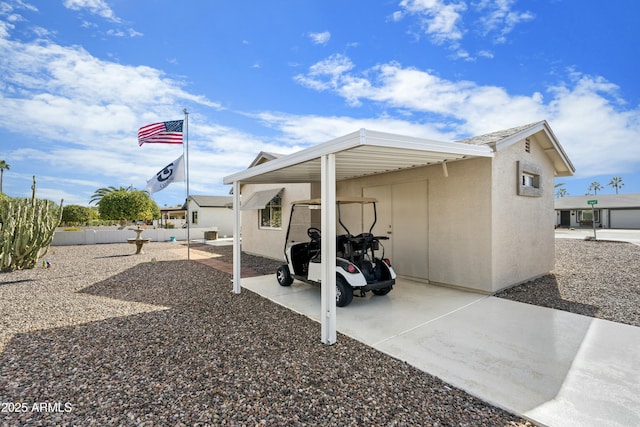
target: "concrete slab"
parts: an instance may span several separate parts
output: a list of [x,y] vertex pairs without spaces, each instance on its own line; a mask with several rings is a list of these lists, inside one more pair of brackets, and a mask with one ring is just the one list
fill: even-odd
[[[392,292],[386,296],[369,296],[355,299],[350,306],[337,309],[337,325],[338,331],[438,377],[492,404],[550,426],[640,426],[640,328],[550,309],[412,281],[400,279]],[[289,288],[279,286],[274,275],[243,279],[242,286],[315,320],[320,321],[320,289],[297,281]]]
[[[640,230],[616,229],[596,229],[596,238],[599,240],[606,240],[627,242],[640,245]],[[573,229],[559,228],[555,230],[555,237],[558,238],[581,239],[590,238],[594,236],[593,229],[583,228]]]

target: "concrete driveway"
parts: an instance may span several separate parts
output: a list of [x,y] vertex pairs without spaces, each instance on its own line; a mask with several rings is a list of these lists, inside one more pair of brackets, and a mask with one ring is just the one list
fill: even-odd
[[[596,229],[595,237],[599,240],[622,241],[640,245],[640,230],[616,229]],[[562,228],[555,229],[555,238],[562,238],[583,239],[588,237],[590,238],[594,236],[593,229],[585,228],[572,229]]]
[[[356,297],[350,306],[337,309],[337,327],[338,331],[446,381],[494,405],[548,426],[640,426],[640,328],[484,295],[400,279],[392,292],[386,296]],[[290,287],[279,287],[274,275],[242,279],[242,286],[314,320],[320,322],[320,289],[297,281]]]

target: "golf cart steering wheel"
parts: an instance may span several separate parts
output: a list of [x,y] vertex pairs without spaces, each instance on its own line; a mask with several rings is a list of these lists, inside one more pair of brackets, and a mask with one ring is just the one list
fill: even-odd
[[307,231],[307,236],[313,240],[320,240],[321,236],[321,232],[318,228],[314,227],[310,227]]

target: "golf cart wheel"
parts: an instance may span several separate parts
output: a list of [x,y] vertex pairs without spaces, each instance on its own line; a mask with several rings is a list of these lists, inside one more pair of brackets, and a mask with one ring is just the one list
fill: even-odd
[[293,278],[292,278],[289,270],[288,265],[282,265],[277,269],[276,276],[277,280],[280,285],[283,286],[289,286],[293,283]]
[[391,290],[393,288],[389,287],[385,287],[387,288],[384,288],[376,290],[372,290],[372,292],[374,295],[381,296],[388,294]]
[[348,284],[344,278],[337,274],[336,281],[336,307],[344,307],[350,304],[353,298],[353,291],[352,287]]

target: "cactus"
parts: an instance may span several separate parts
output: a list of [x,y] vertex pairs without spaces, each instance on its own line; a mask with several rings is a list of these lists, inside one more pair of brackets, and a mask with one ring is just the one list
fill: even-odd
[[63,200],[58,208],[52,201],[36,199],[36,180],[34,175],[33,180],[31,199],[10,198],[0,201],[0,271],[4,272],[23,269],[29,269],[35,267],[37,260],[46,254],[53,238],[54,233],[61,220]]

